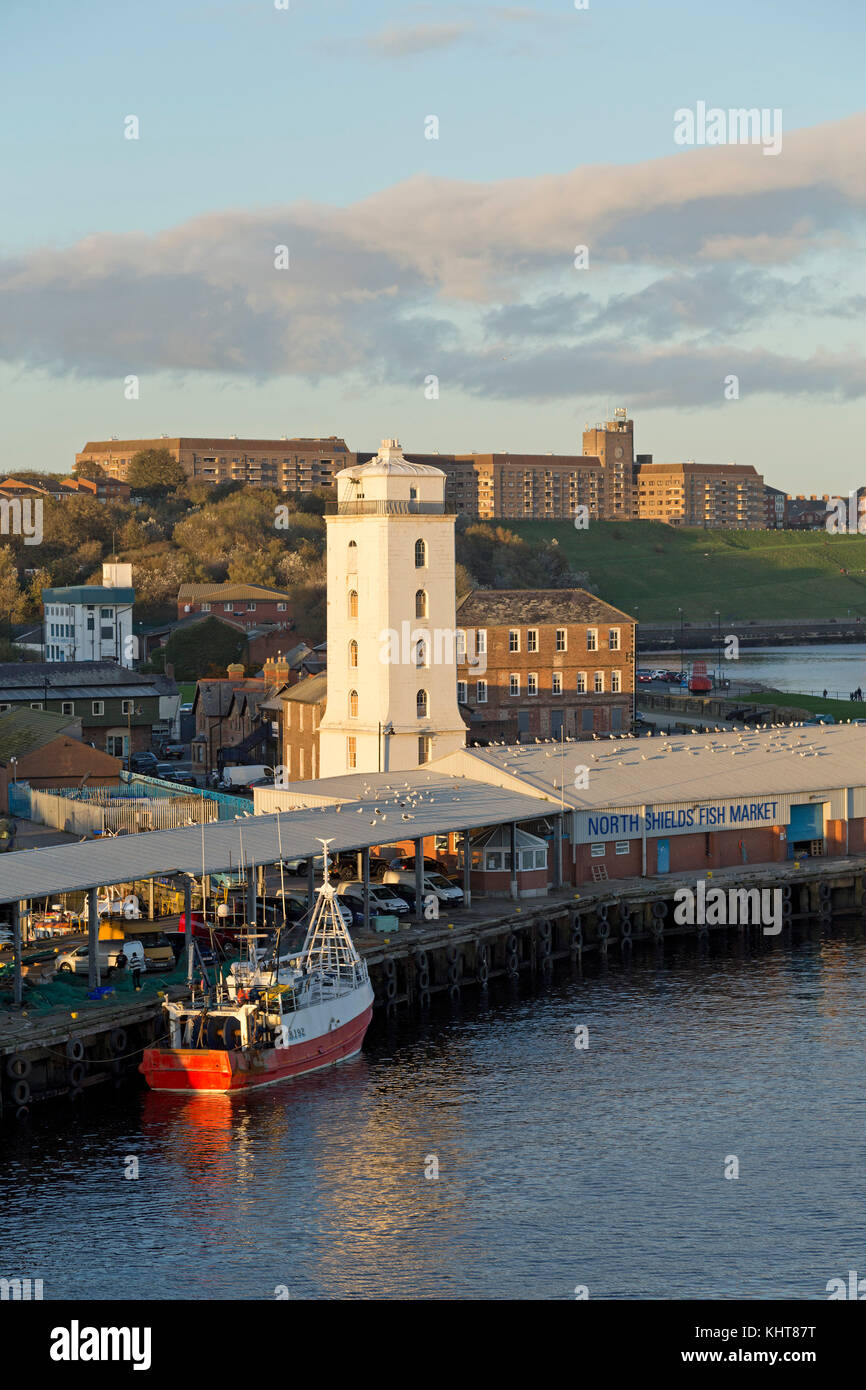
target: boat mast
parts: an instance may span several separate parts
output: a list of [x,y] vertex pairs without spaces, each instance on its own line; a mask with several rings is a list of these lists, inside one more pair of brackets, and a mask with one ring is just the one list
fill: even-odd
[[323,846],[323,883],[318,890],[301,956],[303,963],[321,968],[356,967],[360,959],[350,935],[346,928],[335,900],[336,890],[329,877],[328,847],[332,841],[318,837]]

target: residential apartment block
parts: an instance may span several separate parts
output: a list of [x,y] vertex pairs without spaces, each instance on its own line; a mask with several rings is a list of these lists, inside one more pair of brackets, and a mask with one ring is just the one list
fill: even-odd
[[[758,529],[767,523],[762,479],[752,466],[683,463],[655,464],[651,454],[635,453],[634,424],[624,407],[613,410],[611,419],[584,429],[581,454],[508,453],[406,453],[407,463],[440,469],[445,475],[445,506],[449,512],[472,519],[574,519],[583,507],[589,519],[652,519],[674,524]],[[166,448],[183,466],[189,476],[217,483],[235,481],[285,492],[330,488],[339,470],[367,463],[376,456],[372,451],[351,452],[342,438],[264,440],[201,438],[170,438],[90,442],[75,460],[96,462],[113,478],[124,479],[133,455],[144,448]]]
[[587,739],[600,734],[627,732],[632,726],[634,699],[635,619],[584,590],[475,590],[457,604],[457,631],[466,635],[458,644],[458,705],[468,725],[468,740],[521,741],[566,737]]
[[764,480],[751,465],[706,465],[691,463],[645,464],[636,467],[637,516],[641,519],[662,521],[674,525],[727,529],[763,529],[767,526]]
[[354,461],[343,439],[334,436],[320,439],[281,438],[276,440],[225,438],[162,437],[153,439],[90,441],[76,457],[76,466],[83,462],[96,463],[111,477],[125,480],[133,455],[145,449],[166,449],[183,467],[189,477],[217,483],[236,482],[264,487],[283,492],[308,492],[318,487],[331,486],[334,474]]

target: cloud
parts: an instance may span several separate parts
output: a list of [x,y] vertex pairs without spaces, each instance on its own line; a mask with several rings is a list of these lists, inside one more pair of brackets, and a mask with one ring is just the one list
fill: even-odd
[[[488,6],[474,5],[470,7],[452,6],[450,19],[440,19],[441,10],[419,5],[418,10],[436,14],[438,19],[385,26],[362,39],[368,50],[379,59],[394,60],[436,52],[468,41],[489,46],[506,33],[509,26],[521,26],[542,33],[552,27],[559,27],[572,22],[566,16],[518,6]],[[339,43],[344,50],[355,50],[355,40]]]
[[477,28],[470,21],[454,21],[435,24],[419,24],[408,26],[387,26],[376,33],[368,36],[365,40],[366,47],[379,58],[395,59],[449,48],[474,34]]
[[[644,401],[714,402],[721,397],[720,379],[743,363],[750,375],[741,390],[858,395],[863,391],[863,367],[856,347],[840,357],[818,351],[815,326],[803,360],[776,352],[780,325],[851,315],[850,302],[824,289],[813,270],[818,253],[843,264],[862,237],[866,183],[862,158],[866,116],[787,135],[782,156],[767,161],[757,147],[696,149],[629,166],[581,166],[569,172],[483,184],[416,176],[345,208],[301,202],[285,207],[208,214],[154,234],[99,234],[64,250],[48,247],[0,261],[0,359],[64,374],[105,378],[159,371],[228,373],[262,379],[291,375],[318,381],[351,372],[368,381],[407,384],[434,373],[461,389],[498,398],[550,399],[584,390]],[[590,247],[590,270],[573,269],[574,246]],[[290,268],[275,269],[275,247],[289,246]],[[749,332],[748,353],[737,339]]]

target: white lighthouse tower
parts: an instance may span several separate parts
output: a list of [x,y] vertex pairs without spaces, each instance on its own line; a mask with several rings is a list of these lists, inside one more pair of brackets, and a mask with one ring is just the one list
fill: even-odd
[[406,461],[398,441],[386,438],[373,461],[337,473],[337,514],[327,516],[327,707],[319,729],[321,778],[353,772],[406,770],[464,746],[466,729],[457,707],[456,666],[454,515],[445,514],[445,475],[440,469]]

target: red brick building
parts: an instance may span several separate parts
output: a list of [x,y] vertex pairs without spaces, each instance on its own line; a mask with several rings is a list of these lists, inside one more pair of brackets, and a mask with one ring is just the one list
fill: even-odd
[[555,590],[475,590],[457,604],[457,631],[466,633],[466,649],[458,648],[458,702],[468,725],[468,740],[520,742],[562,737],[589,738],[596,734],[629,732],[633,720],[634,686],[635,619],[582,589]]
[[229,621],[246,631],[260,628],[265,624],[272,625],[279,630],[287,630],[293,626],[289,597],[283,592],[263,586],[228,582],[224,583],[185,584],[180,587],[177,599],[178,620],[183,620],[196,615],[213,616]]

